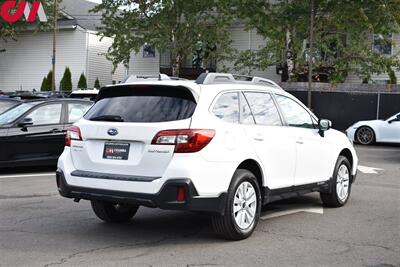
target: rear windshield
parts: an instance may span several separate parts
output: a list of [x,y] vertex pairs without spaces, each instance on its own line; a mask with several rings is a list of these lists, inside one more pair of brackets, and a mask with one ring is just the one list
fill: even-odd
[[95,104],[84,117],[86,119],[96,121],[144,122],[163,122],[181,120],[189,118],[192,116],[196,107],[196,103],[192,94],[187,88],[171,86],[145,86],[131,85],[129,86],[118,86],[105,88],[101,90]]

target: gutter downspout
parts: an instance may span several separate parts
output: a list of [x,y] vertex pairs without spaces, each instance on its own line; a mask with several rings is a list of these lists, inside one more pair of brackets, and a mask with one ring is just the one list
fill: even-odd
[[89,34],[90,34],[89,31],[86,31],[86,59],[85,74],[87,81],[87,85],[89,81],[89,46],[90,48],[89,43],[89,39],[90,41]]

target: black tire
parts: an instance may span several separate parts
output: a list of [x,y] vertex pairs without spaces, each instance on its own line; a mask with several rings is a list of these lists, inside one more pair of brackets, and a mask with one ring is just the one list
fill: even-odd
[[375,137],[376,139],[375,133],[373,129],[367,126],[362,126],[358,128],[355,134],[355,139],[357,142],[358,143],[364,145],[370,145],[374,143],[375,143]]
[[[239,169],[234,174],[232,179],[231,184],[227,193],[227,198],[223,215],[219,214],[214,214],[212,217],[212,225],[215,233],[222,237],[226,239],[233,240],[240,240],[248,238],[252,234],[256,227],[260,216],[261,208],[261,196],[260,189],[259,185],[255,176],[251,171]],[[238,225],[235,220],[233,209],[234,201],[236,192],[239,186],[245,182],[249,182],[252,186],[255,192],[256,196],[256,208],[253,222],[250,225],[247,229],[241,229]]]
[[130,220],[136,213],[139,207],[140,206],[136,206],[125,204],[117,204],[108,202],[100,201],[91,201],[91,205],[93,210],[97,217],[106,222],[113,223],[117,223],[126,222]]
[[[352,183],[351,170],[351,165],[347,158],[343,156],[339,156],[339,157],[336,163],[331,183],[331,188],[330,186],[329,192],[321,192],[320,195],[322,201],[324,206],[329,207],[340,207],[344,206],[347,202],[350,196]],[[337,189],[339,180],[338,173],[342,165],[346,166],[349,174],[349,178],[347,196],[345,199],[341,199],[340,197]]]

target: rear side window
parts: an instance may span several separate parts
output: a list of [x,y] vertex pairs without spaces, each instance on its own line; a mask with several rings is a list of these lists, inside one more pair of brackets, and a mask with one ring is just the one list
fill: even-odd
[[117,86],[105,88],[101,90],[95,104],[83,118],[90,120],[104,121],[138,122],[140,123],[153,122],[166,122],[187,119],[192,116],[196,107],[196,103],[192,94],[188,89],[183,87],[163,86],[144,86],[132,85],[130,86]]
[[62,104],[47,104],[36,109],[27,115],[26,118],[31,118],[34,126],[43,125],[55,124],[59,124],[60,123],[62,108]]
[[234,93],[226,93],[220,96],[214,106],[212,112],[215,116],[225,121],[233,123],[238,123],[239,121],[239,104],[238,93],[236,92]]
[[282,122],[277,108],[273,100],[271,95],[267,93],[261,93],[245,92],[245,96],[249,104],[255,120],[257,124],[261,125],[274,126],[282,126]]

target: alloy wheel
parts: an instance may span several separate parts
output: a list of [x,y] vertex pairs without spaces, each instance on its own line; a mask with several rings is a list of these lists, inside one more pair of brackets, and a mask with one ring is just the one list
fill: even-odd
[[239,185],[237,189],[234,197],[233,208],[233,214],[235,221],[237,225],[240,229],[245,230],[251,227],[255,220],[256,213],[257,209],[257,199],[256,192],[252,184],[246,181]]
[[363,127],[359,129],[357,133],[357,138],[358,142],[365,145],[373,143],[372,142],[374,137],[374,133],[373,132],[370,128],[364,127]]
[[337,175],[337,178],[336,183],[337,181],[336,188],[337,196],[341,202],[345,202],[348,197],[349,193],[350,176],[348,167],[344,164],[342,164],[339,168]]

